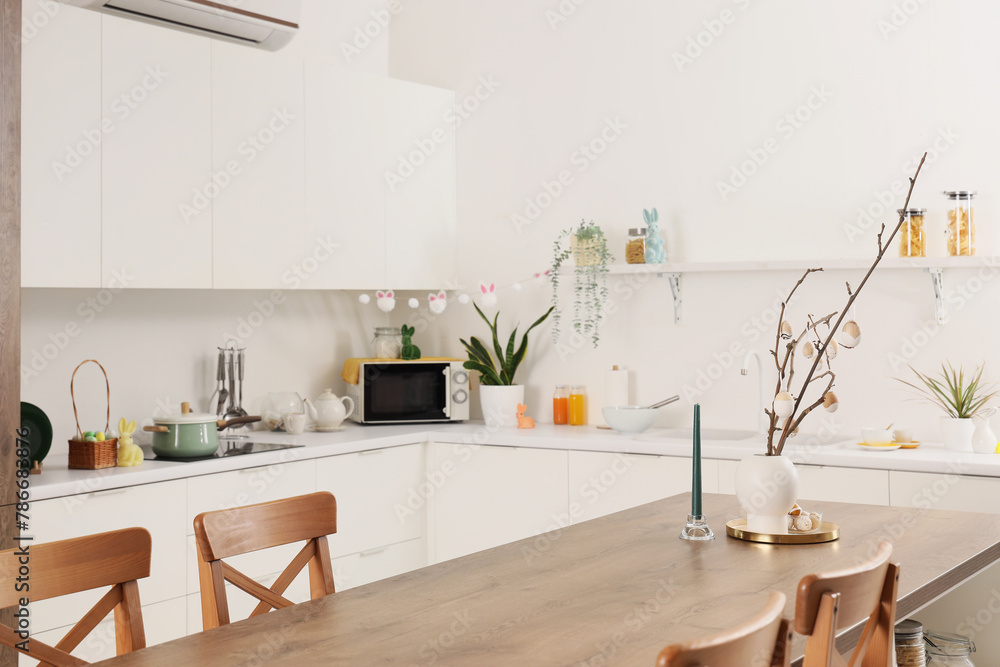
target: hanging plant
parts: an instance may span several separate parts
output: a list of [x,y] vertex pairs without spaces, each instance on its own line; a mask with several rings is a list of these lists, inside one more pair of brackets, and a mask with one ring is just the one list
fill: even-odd
[[[573,329],[584,337],[590,336],[595,349],[599,342],[599,328],[604,318],[604,305],[608,296],[606,281],[609,263],[613,261],[604,233],[596,223],[583,220],[576,229],[562,230],[554,242],[552,266],[550,270],[552,287],[553,323],[553,341],[558,341],[561,321],[561,311],[559,307],[558,294],[560,282],[560,271],[566,261],[572,256],[574,260],[574,304]],[[569,246],[564,243],[568,238]]]

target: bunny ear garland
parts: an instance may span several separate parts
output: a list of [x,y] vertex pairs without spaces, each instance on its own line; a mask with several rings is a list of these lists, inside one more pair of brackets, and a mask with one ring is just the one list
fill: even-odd
[[[499,287],[493,282],[482,282],[478,284],[478,293],[476,297],[476,301],[482,309],[495,308],[498,303],[499,291],[506,289],[510,289],[516,292],[522,291],[526,285],[534,284],[539,285],[550,278],[550,270],[536,272],[529,278]],[[443,313],[450,302],[456,302],[462,305],[467,305],[472,299],[470,294],[463,292],[454,292],[450,298],[444,289],[427,294],[426,303],[432,314],[439,315]],[[396,303],[394,289],[377,290],[374,294],[374,300],[378,308],[387,314],[395,309]],[[363,293],[358,296],[358,301],[364,305],[370,304],[373,299],[369,293]],[[405,301],[413,309],[418,309],[421,304],[419,299],[412,297]]]

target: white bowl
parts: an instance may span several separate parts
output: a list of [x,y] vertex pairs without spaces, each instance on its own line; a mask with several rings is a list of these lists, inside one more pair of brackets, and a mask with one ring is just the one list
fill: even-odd
[[893,443],[893,432],[891,429],[879,428],[862,428],[861,432],[864,443],[868,445],[887,445]]
[[609,426],[619,433],[632,434],[642,433],[651,427],[656,420],[658,408],[644,408],[636,406],[609,406],[602,409],[603,416]]

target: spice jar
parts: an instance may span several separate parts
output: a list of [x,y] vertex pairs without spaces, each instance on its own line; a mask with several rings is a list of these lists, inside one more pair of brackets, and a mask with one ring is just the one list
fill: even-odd
[[976,667],[969,656],[976,650],[973,642],[967,637],[961,635],[932,631],[925,631],[924,636],[928,658],[927,667]]
[[402,337],[400,329],[395,327],[375,327],[375,334],[374,342],[375,350],[375,357],[381,359],[401,359]]
[[896,666],[901,667],[926,667],[926,657],[922,623],[908,619],[900,622],[895,626],[895,646]]
[[949,256],[970,256],[975,254],[975,248],[976,234],[972,201],[976,195],[976,191],[959,190],[957,191],[946,191],[945,194],[949,200],[948,223],[946,228],[948,252]]
[[899,257],[926,257],[926,246],[924,234],[924,219],[927,208],[910,208],[905,210],[900,209],[896,212],[903,216],[903,221],[899,231],[900,242],[899,251]]
[[645,252],[646,228],[629,228],[626,246],[626,262],[629,264],[645,264]]

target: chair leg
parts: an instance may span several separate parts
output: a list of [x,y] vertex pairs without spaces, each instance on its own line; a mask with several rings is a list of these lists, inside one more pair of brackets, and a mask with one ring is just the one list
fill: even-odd
[[117,654],[121,655],[144,648],[146,644],[144,632],[138,586],[137,581],[129,581],[120,584],[122,591],[122,600],[114,609]]
[[791,643],[793,638],[793,634],[790,621],[786,618],[782,618],[778,631],[774,652],[772,658],[771,667],[790,667],[791,651]]
[[899,564],[889,562],[878,609],[878,617],[870,643],[862,661],[862,667],[892,667],[894,651],[894,627],[896,619],[897,594],[900,568]]
[[201,604],[203,620],[203,629],[206,630],[230,623],[225,587],[225,579],[223,574],[221,561],[205,562],[199,553],[198,561]]
[[839,593],[824,593],[820,601],[817,617],[811,634],[807,640],[802,667],[826,667],[833,666],[836,624],[840,595]]

